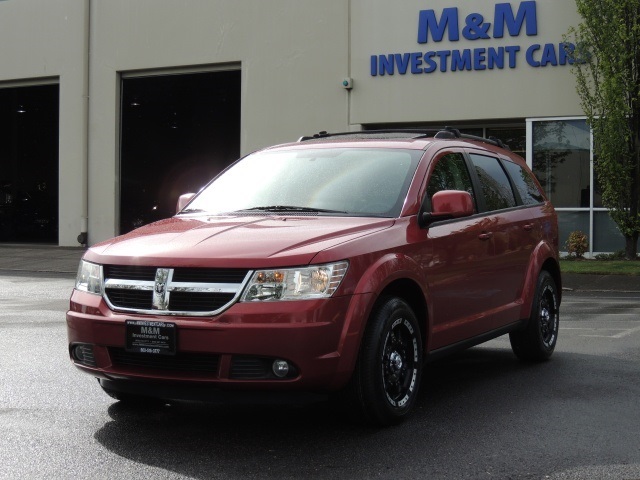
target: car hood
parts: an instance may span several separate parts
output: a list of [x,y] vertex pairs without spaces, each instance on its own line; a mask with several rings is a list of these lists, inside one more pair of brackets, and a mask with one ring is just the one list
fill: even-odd
[[392,226],[395,219],[312,216],[307,217],[295,216],[176,217],[139,228],[132,232],[91,247],[85,254],[85,260],[103,264],[236,268],[266,268],[270,267],[309,264],[318,252]]

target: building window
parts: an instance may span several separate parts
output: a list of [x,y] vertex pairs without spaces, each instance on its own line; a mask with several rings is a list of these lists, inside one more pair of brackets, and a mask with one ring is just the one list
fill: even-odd
[[565,250],[565,244],[571,232],[579,230],[587,234],[589,238],[589,254],[612,252],[624,249],[625,239],[602,205],[601,198],[593,169],[592,140],[591,132],[584,118],[568,118],[566,119],[527,119],[527,161],[558,212],[560,250]]
[[584,120],[564,120],[560,121],[544,121],[533,123],[533,170],[544,189],[547,196],[552,202],[556,208],[591,208],[590,191],[591,179],[590,166],[590,131]]
[[510,125],[481,127],[463,127],[459,128],[460,132],[464,134],[473,135],[488,138],[494,138],[502,141],[510,150],[524,158],[526,150],[526,130],[521,122],[518,122]]

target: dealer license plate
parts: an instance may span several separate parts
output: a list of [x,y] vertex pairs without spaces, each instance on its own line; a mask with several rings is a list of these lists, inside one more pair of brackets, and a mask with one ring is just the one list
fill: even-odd
[[126,351],[131,352],[160,355],[175,355],[176,351],[176,325],[173,323],[136,320],[126,320]]

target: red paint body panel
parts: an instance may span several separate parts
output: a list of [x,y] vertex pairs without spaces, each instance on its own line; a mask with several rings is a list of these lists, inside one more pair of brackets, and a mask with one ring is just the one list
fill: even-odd
[[303,265],[308,264],[317,253],[328,247],[388,228],[395,222],[391,219],[380,219],[345,217],[298,217],[273,215],[256,217],[175,217],[142,227],[128,234],[94,246],[86,252],[85,259],[103,264],[128,264],[156,266],[160,265],[229,268],[264,268]]
[[[220,355],[246,355],[287,359],[304,373],[304,377],[284,382],[264,382],[274,388],[289,388],[320,389],[330,383],[342,386],[348,379],[352,365],[340,369],[344,347],[354,348],[348,329],[351,320],[345,314],[353,310],[357,312],[361,296],[344,296],[321,301],[315,300],[294,302],[237,304],[215,318],[195,319],[191,317],[162,317],[157,320],[175,322],[178,332],[178,350],[182,352],[214,352]],[[207,381],[238,386],[245,382],[229,380],[227,372],[220,372],[216,375],[188,374],[160,370],[152,373],[134,369],[119,369],[111,364],[106,347],[124,347],[125,337],[124,320],[149,319],[146,315],[112,313],[102,300],[97,307],[101,315],[81,313],[85,304],[92,303],[94,295],[75,290],[71,299],[71,308],[67,315],[68,338],[70,343],[90,343],[96,346],[97,367],[84,369],[100,377],[115,379],[124,377],[202,382]]]

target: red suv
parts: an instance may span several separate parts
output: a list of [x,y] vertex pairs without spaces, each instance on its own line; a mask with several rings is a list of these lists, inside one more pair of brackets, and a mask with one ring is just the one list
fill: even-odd
[[231,165],[198,193],[181,196],[176,215],[91,247],[83,257],[67,315],[70,360],[80,369],[98,378],[102,388],[114,398],[125,401],[229,398],[233,392],[310,393],[334,394],[369,422],[384,425],[401,421],[414,406],[425,362],[508,333],[514,353],[523,360],[545,360],[552,354],[557,340],[561,294],[556,213],[524,161],[498,141],[466,136],[451,128],[435,131],[388,131],[316,135],[253,153]]

